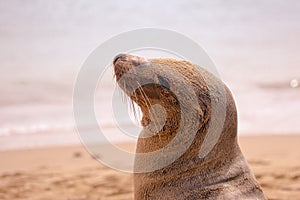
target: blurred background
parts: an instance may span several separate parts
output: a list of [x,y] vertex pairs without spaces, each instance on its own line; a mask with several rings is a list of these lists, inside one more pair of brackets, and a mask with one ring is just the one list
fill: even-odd
[[[71,144],[79,144],[79,140],[75,132],[72,108],[72,94],[74,82],[82,64],[89,54],[99,45],[117,34],[135,29],[148,27],[169,29],[184,34],[202,46],[214,62],[223,80],[231,89],[235,97],[239,114],[239,134],[243,135],[272,134],[295,134],[300,133],[300,104],[300,48],[300,3],[296,0],[254,0],[239,1],[235,0],[221,1],[181,1],[177,0],[155,1],[88,1],[80,0],[42,1],[34,0],[28,1],[14,0],[8,1],[0,0],[0,54],[1,68],[0,89],[1,93],[0,104],[0,149],[5,150],[10,149]],[[114,83],[112,77],[107,79],[108,83],[107,91],[114,90]],[[110,105],[110,98],[105,102],[100,102],[100,105]],[[108,118],[103,111],[98,118]],[[109,120],[105,126],[110,127]]]

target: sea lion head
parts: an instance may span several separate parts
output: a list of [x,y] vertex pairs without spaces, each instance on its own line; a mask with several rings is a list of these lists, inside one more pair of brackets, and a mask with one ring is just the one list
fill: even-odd
[[[187,110],[193,108],[201,118],[202,123],[206,120],[208,115],[204,113],[209,111],[204,107],[204,104],[209,104],[209,97],[208,90],[202,82],[204,82],[203,78],[195,73],[190,72],[194,70],[194,66],[185,61],[180,61],[173,59],[148,59],[126,54],[121,54],[116,56],[113,62],[116,79],[118,84],[123,91],[140,107],[143,114],[143,118],[141,124],[145,127],[153,121],[156,125],[160,122],[164,124],[159,131],[161,133],[166,131],[170,133],[174,131],[179,125],[180,119],[183,109]],[[181,95],[185,98],[190,97],[190,99],[181,102],[177,95]],[[204,96],[201,100],[203,102],[198,102],[198,95]],[[204,87],[197,87],[202,84]]]
[[[231,132],[225,136],[235,138],[237,124],[235,104],[230,92],[220,80],[204,69],[187,61],[165,58],[148,59],[128,54],[121,54],[116,56],[113,62],[114,70],[117,82],[119,86],[141,109],[143,116],[141,123],[145,130],[149,130],[141,133],[152,137],[143,139],[144,147],[149,145],[149,148],[142,149],[145,151],[151,151],[159,149],[169,143],[174,137],[178,129],[184,125],[183,130],[189,130],[196,125],[197,133],[196,138],[197,148],[194,148],[195,152],[199,151],[200,146],[204,139],[208,129],[210,120],[220,120],[211,118],[212,106],[215,102],[220,103],[225,99],[226,118],[224,122],[226,133]],[[226,94],[221,94],[218,86],[221,86]],[[182,120],[184,112],[186,117]],[[226,152],[227,147],[223,145],[224,148]]]

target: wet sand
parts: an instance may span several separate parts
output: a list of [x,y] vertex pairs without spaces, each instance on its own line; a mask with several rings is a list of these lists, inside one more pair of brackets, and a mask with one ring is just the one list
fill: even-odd
[[[56,147],[26,150],[0,151],[1,162],[0,169],[0,199],[7,200],[18,199],[28,199],[32,200],[41,199],[45,200],[49,199],[72,200],[87,199],[92,200],[94,199],[117,200],[133,199],[133,192],[132,175],[111,169],[101,164],[90,156],[82,146],[68,146],[64,147]],[[240,137],[240,144],[245,155],[257,179],[264,189],[266,196],[270,199],[300,199],[300,154],[299,150],[300,140],[300,135],[278,136],[246,136]],[[122,144],[127,149],[134,149],[134,144]]]

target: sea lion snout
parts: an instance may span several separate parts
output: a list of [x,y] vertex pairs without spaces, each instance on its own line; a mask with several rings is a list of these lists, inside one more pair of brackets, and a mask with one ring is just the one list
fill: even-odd
[[116,56],[115,57],[113,60],[113,64],[115,65],[119,58],[120,59],[122,60],[125,54],[119,54]]
[[126,54],[119,54],[116,56],[115,57],[113,61],[113,64],[115,67],[123,63],[124,66],[124,63],[130,64],[136,67],[139,65],[143,64],[148,61],[147,60],[147,59],[140,57],[132,55]]
[[114,69],[117,80],[117,81],[121,78],[124,73],[126,73],[131,70],[138,66],[143,65],[149,61],[145,58],[140,57],[127,54],[119,54],[114,58],[113,63]]

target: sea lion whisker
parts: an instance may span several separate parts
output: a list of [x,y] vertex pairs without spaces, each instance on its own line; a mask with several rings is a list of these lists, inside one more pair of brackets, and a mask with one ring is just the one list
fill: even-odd
[[[132,111],[134,115],[134,119],[139,123],[141,123],[137,120],[139,120],[139,117],[137,115],[137,109],[135,105],[133,100],[128,95],[127,97],[129,98],[129,102],[128,100],[130,110]],[[134,91],[131,85],[127,86],[130,87],[129,90],[129,91],[133,91],[131,95],[135,95],[136,96]]]
[[[137,82],[138,86],[139,86],[138,88],[142,95],[145,101],[146,106],[149,111],[150,112],[151,112],[150,108],[151,104],[146,94],[138,81]],[[154,112],[150,114],[154,114],[154,120],[153,122],[156,130],[158,131],[158,127],[157,123],[158,125],[157,121],[158,119],[155,112]]]
[[[148,107],[147,105],[149,112],[151,111],[149,107],[151,106],[151,104],[148,97],[145,92],[143,88],[141,86],[139,82],[136,83],[140,86],[138,87],[141,88],[141,93],[142,91],[145,101],[146,99],[146,104],[148,104]],[[154,118],[154,122],[153,120],[156,130],[156,131],[160,131],[158,129],[159,126],[157,125],[159,124],[158,121],[158,116],[157,116],[155,111],[150,114],[155,115],[151,118]]]

